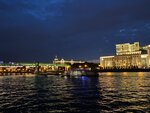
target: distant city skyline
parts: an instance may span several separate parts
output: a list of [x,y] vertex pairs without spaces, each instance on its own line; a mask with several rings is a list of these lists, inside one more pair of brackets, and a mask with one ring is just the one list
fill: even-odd
[[68,59],[87,60],[94,60],[99,59],[99,56],[107,55],[111,55],[115,53],[114,48],[115,48],[115,44],[128,42],[131,43],[138,41],[142,45],[146,45],[150,43],[150,0],[102,0],[104,1],[96,0],[44,0],[40,1],[34,0],[0,0],[0,61],[32,62],[33,61],[48,62],[53,60],[56,54],[60,58]]

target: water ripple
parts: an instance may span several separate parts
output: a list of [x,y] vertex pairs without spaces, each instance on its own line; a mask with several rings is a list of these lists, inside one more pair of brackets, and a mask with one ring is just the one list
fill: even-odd
[[111,75],[106,73],[101,76],[97,78],[88,78],[84,79],[78,78],[65,78],[57,76],[51,76],[45,77],[33,75],[20,75],[0,76],[0,112],[9,113],[51,113],[76,112],[74,113],[81,112],[85,112],[89,113],[93,112],[95,113],[104,112],[112,112],[129,113],[127,112],[134,113],[141,113],[150,112],[150,73],[145,73],[141,75],[143,76],[138,76],[138,73],[127,73],[125,77],[122,73],[112,73]]

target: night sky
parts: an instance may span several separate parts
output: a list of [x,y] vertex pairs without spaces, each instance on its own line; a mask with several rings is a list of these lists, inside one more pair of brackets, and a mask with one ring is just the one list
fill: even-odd
[[115,54],[115,43],[124,43],[128,42],[132,43],[135,41],[139,41],[141,46],[142,45],[150,44],[150,0],[0,0],[0,60],[3,61],[31,62],[33,61],[48,62],[52,60],[56,55],[61,58],[68,59],[90,60],[95,59],[99,59],[99,56],[110,55]]

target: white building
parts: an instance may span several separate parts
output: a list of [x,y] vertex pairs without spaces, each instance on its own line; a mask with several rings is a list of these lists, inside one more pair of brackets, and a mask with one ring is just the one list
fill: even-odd
[[100,57],[100,63],[101,67],[106,68],[115,68],[119,69],[122,68],[120,69],[131,68],[149,68],[150,66],[150,45],[142,47],[139,46],[139,42],[134,42],[134,44],[127,43],[121,44],[116,44],[116,55],[112,56],[104,56]]
[[128,43],[120,44],[116,44],[116,55],[120,55],[131,54],[140,54],[141,53],[140,49],[139,42],[135,42],[132,44]]

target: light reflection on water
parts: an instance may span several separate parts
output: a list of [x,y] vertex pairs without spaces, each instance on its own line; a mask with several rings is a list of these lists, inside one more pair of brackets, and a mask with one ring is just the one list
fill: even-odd
[[150,73],[145,73],[141,72],[135,73],[129,73],[125,72],[123,73],[112,73],[112,76],[108,76],[106,73],[106,76],[100,77],[99,78],[101,88],[103,89],[102,93],[105,98],[109,98],[109,101],[105,102],[109,105],[112,106],[114,111],[130,111],[135,112],[139,110],[139,112],[149,111],[150,109]]
[[47,76],[25,75],[18,75],[0,76],[0,112],[12,113],[13,112],[38,112],[42,113],[51,112],[92,112],[137,112],[150,112],[150,73],[145,73],[141,72],[133,73],[126,72],[120,73],[112,73],[101,73],[99,77],[83,77],[69,78],[57,76]]

